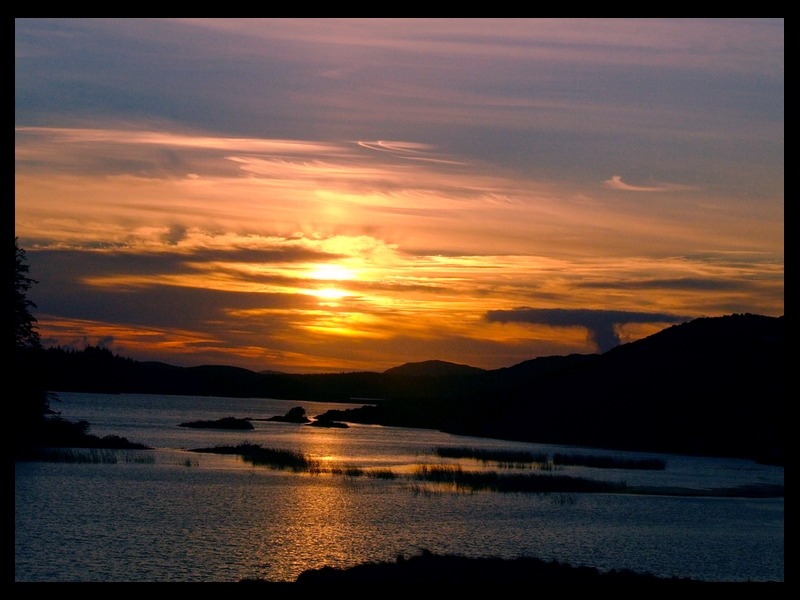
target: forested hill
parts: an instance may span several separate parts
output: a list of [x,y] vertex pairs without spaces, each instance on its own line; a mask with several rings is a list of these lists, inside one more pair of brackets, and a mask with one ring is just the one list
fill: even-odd
[[536,375],[586,360],[589,356],[579,355],[533,359],[512,367],[492,371],[441,361],[411,363],[390,369],[383,373],[365,372],[323,374],[293,374],[270,372],[259,373],[236,367],[218,366],[179,367],[157,362],[140,362],[114,354],[106,349],[90,346],[80,351],[51,348],[44,351],[44,375],[47,389],[54,391],[78,391],[100,393],[141,393],[236,397],[259,397],[283,399],[358,402],[369,400],[458,398],[481,391],[487,392],[508,389]]
[[669,328],[647,338],[621,346],[574,367],[550,372],[495,398],[482,397],[449,418],[445,428],[457,433],[522,440],[696,454],[757,457],[770,462],[783,461],[785,405],[785,319],[751,315],[733,315],[725,317],[699,319]]

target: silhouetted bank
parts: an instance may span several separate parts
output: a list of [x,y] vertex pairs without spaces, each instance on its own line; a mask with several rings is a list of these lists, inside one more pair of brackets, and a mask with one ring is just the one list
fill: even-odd
[[468,458],[479,460],[484,463],[496,463],[501,466],[522,468],[537,464],[542,467],[561,465],[581,466],[606,469],[656,470],[665,470],[667,461],[657,458],[630,459],[616,456],[604,456],[555,453],[551,460],[547,453],[517,450],[493,449],[486,449],[470,447],[460,447],[440,446],[435,449],[433,453],[442,458]]
[[401,556],[394,562],[367,563],[344,569],[328,567],[305,571],[297,577],[297,583],[350,583],[363,582],[386,583],[487,583],[496,584],[548,582],[607,582],[700,583],[687,578],[661,578],[651,574],[641,574],[627,570],[602,572],[593,567],[575,567],[555,561],[547,562],[536,558],[524,557],[508,560],[497,558],[469,558],[452,555],[438,555],[423,550],[421,554],[407,559]]
[[203,420],[181,423],[177,426],[182,427],[204,429],[218,429],[241,430],[253,430],[254,426],[246,419],[241,419],[233,417],[227,417],[215,420]]
[[466,471],[457,466],[441,465],[419,465],[412,478],[422,481],[453,485],[457,490],[480,491],[487,491],[507,493],[613,493],[626,491],[627,487],[625,482],[611,482],[571,476],[545,473],[500,473],[493,471]]
[[44,419],[31,438],[24,443],[16,444],[14,448],[14,461],[28,461],[47,460],[47,448],[75,448],[119,450],[117,449],[134,450],[150,449],[148,446],[130,441],[126,438],[114,435],[100,437],[89,433],[90,425],[87,421],[73,422],[56,417]]
[[433,453],[438,456],[444,458],[468,458],[478,460],[484,463],[497,463],[501,465],[516,466],[516,467],[534,464],[534,463],[545,464],[548,462],[548,455],[544,453],[519,450],[493,449],[488,449],[469,447],[462,447],[440,446],[435,449]]
[[327,420],[325,419],[318,419],[308,424],[313,427],[330,428],[338,428],[345,429],[350,427],[345,423]]
[[299,406],[291,408],[284,416],[274,416],[266,420],[268,421],[304,424],[311,422],[306,416],[305,409]]
[[734,315],[726,317],[700,319],[666,329],[640,341],[623,345],[603,354],[583,358],[522,380],[507,379],[498,394],[480,390],[457,398],[400,398],[375,406],[328,412],[321,416],[335,420],[375,424],[433,428],[456,434],[532,442],[575,445],[615,449],[748,458],[769,464],[784,465],[785,383],[785,319],[751,315]]
[[609,469],[648,470],[665,470],[667,461],[657,458],[629,459],[621,457],[555,453],[553,456],[553,465],[578,466],[582,466],[594,468]]
[[362,398],[384,399],[358,409],[330,411],[317,416],[318,421],[347,422],[437,429],[456,434],[513,440],[629,450],[752,458],[768,464],[784,464],[785,380],[785,319],[748,314],[699,319],[666,329],[647,338],[620,346],[601,355],[576,355],[538,358],[512,367],[490,371],[439,361],[411,363],[379,373],[350,373],[307,375],[254,372],[239,368],[212,366],[183,368],[157,363],[139,363],[91,346],[80,353],[51,348],[44,352],[44,380],[50,390],[205,395],[347,402]]
[[647,338],[618,347],[575,367],[555,371],[519,386],[497,399],[480,399],[455,415],[443,428],[463,434],[552,443],[661,452],[742,457],[782,463],[784,450],[785,392],[785,319],[750,315],[735,315],[727,317],[699,319],[668,328]]

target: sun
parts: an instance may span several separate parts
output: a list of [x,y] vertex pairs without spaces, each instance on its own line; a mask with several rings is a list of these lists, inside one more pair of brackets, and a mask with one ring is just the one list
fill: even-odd
[[314,266],[309,272],[307,276],[312,279],[323,280],[333,280],[337,281],[350,280],[356,277],[355,273],[351,270],[340,265],[334,264],[320,264]]

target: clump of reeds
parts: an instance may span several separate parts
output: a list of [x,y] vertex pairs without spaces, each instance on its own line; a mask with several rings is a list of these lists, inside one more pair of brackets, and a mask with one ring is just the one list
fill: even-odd
[[114,450],[98,449],[53,448],[43,448],[35,447],[26,449],[26,451],[15,456],[15,460],[42,462],[61,463],[104,464],[116,464],[118,460]]
[[412,477],[418,480],[435,482],[440,483],[455,483],[457,479],[462,478],[464,471],[460,466],[438,465],[418,465]]
[[360,477],[365,475],[365,471],[359,467],[351,466],[346,466],[342,467],[335,467],[331,468],[328,472],[333,475],[337,475],[349,477]]
[[466,471],[457,466],[437,465],[419,465],[413,476],[413,479],[453,485],[457,490],[536,493],[596,493],[621,491],[627,487],[624,482],[608,482],[576,477],[535,473],[516,474],[512,473],[500,473],[492,471]]
[[236,446],[220,446],[191,450],[195,452],[205,452],[219,454],[231,454],[241,456],[244,461],[255,466],[266,466],[272,468],[297,472],[307,472],[316,467],[316,462],[300,452],[280,449],[266,448],[246,441]]
[[148,452],[146,453],[126,453],[124,457],[124,463],[145,464],[155,464],[155,457],[152,453]]
[[596,468],[643,470],[664,470],[666,466],[666,462],[662,459],[656,458],[632,459],[619,457],[572,454],[564,454],[556,453],[553,457],[553,463],[557,465],[574,466],[582,466]]
[[574,494],[559,493],[552,496],[552,502],[557,505],[564,506],[571,506],[575,504],[576,498]]
[[330,475],[350,477],[365,477],[377,479],[392,480],[399,478],[398,474],[389,469],[365,469],[350,465],[330,467],[330,468],[323,467],[318,461],[309,471],[313,475]]
[[438,489],[434,489],[429,486],[423,485],[413,484],[409,484],[408,488],[412,493],[416,497],[421,496],[426,497],[430,497],[442,495],[442,491]]
[[510,467],[523,468],[534,463],[546,463],[548,459],[547,453],[537,453],[521,450],[485,449],[470,447],[446,447],[440,446],[435,449],[434,453],[440,457],[445,458],[467,458],[479,460],[485,463],[493,462],[498,464],[502,467]]
[[373,469],[366,472],[366,475],[371,478],[389,480],[393,480],[398,478],[398,474],[393,471],[389,469]]

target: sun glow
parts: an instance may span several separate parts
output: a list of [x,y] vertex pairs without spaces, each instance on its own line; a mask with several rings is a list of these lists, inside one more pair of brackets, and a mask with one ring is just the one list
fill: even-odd
[[307,290],[307,293],[324,299],[338,299],[349,296],[353,295],[352,293],[345,290],[338,289],[334,288],[326,288],[322,289]]
[[354,279],[356,276],[352,270],[336,264],[321,264],[315,266],[308,274],[309,278],[320,280],[332,280],[341,281]]

